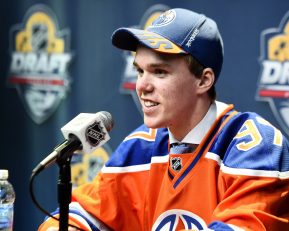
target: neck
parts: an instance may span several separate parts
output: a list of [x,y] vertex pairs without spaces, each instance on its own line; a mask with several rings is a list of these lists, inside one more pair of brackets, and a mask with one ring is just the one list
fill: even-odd
[[175,126],[169,126],[169,129],[172,134],[176,139],[180,141],[197,125],[205,116],[209,109],[212,102],[211,100],[203,100],[205,101],[201,101],[197,102],[189,118],[179,123]]

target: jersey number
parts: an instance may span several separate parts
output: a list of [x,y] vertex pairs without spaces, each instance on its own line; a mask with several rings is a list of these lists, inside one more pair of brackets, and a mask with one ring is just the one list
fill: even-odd
[[[235,137],[235,139],[247,137],[249,137],[249,141],[243,141],[237,144],[236,146],[239,150],[246,151],[247,151],[255,147],[261,143],[263,138],[262,137],[255,123],[252,119],[250,119],[246,121],[242,127]],[[273,145],[274,144],[280,146],[282,145],[282,135],[280,131],[273,126],[267,121],[259,117],[258,116],[257,120],[260,124],[271,127],[274,131]]]

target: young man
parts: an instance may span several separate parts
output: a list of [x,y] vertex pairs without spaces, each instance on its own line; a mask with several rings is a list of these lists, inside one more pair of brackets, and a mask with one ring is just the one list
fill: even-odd
[[[73,201],[70,207],[70,222],[84,230],[241,230],[289,230],[289,159],[288,142],[278,129],[255,113],[240,113],[234,110],[232,106],[215,100],[216,95],[214,85],[220,74],[223,57],[223,46],[221,37],[214,20],[186,9],[173,9],[166,12],[156,19],[146,31],[129,28],[121,28],[115,31],[112,37],[113,44],[122,49],[136,51],[134,64],[138,73],[136,89],[144,113],[144,124],[126,137],[93,182],[80,187],[73,192]],[[48,219],[39,230],[57,230],[57,223],[52,219]]]

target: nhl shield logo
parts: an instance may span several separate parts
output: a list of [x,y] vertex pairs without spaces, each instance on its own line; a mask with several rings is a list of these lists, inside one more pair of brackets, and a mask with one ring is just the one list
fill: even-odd
[[259,100],[268,101],[273,112],[276,118],[285,132],[289,135],[289,13],[288,11],[282,20],[278,28],[274,28],[268,29],[262,32],[261,37],[261,56],[260,61],[261,65],[261,69],[256,98]]
[[174,157],[170,158],[170,165],[173,170],[178,172],[179,171],[181,170],[182,166],[182,159],[179,157]]
[[69,50],[69,30],[59,30],[56,18],[51,10],[46,5],[38,4],[31,7],[27,12],[24,18],[23,23],[13,26],[10,31],[10,46],[11,62],[9,71],[8,82],[10,86],[15,87],[24,104],[26,111],[34,122],[38,124],[42,123],[51,116],[67,93],[71,81],[68,72],[68,66],[71,60],[72,56]]
[[[141,105],[138,99],[138,97],[135,90],[136,86],[137,74],[136,70],[134,68],[133,63],[135,54],[134,52],[124,51],[125,66],[120,88],[120,92],[124,94],[129,94],[132,96],[135,103],[140,112],[141,112]],[[156,18],[169,9],[169,7],[164,5],[159,4],[155,5],[154,5],[147,10],[144,14],[141,20],[139,25],[134,27],[141,29],[144,29],[152,25],[152,24]]]
[[105,139],[105,134],[100,124],[100,122],[96,122],[94,123],[88,127],[85,133],[86,138],[91,145],[95,147],[103,140]]

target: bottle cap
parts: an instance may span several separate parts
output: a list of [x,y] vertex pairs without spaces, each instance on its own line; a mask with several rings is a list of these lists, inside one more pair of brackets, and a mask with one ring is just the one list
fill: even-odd
[[2,179],[8,179],[8,174],[9,176],[8,171],[9,170],[4,169],[0,169],[0,179],[4,180]]

